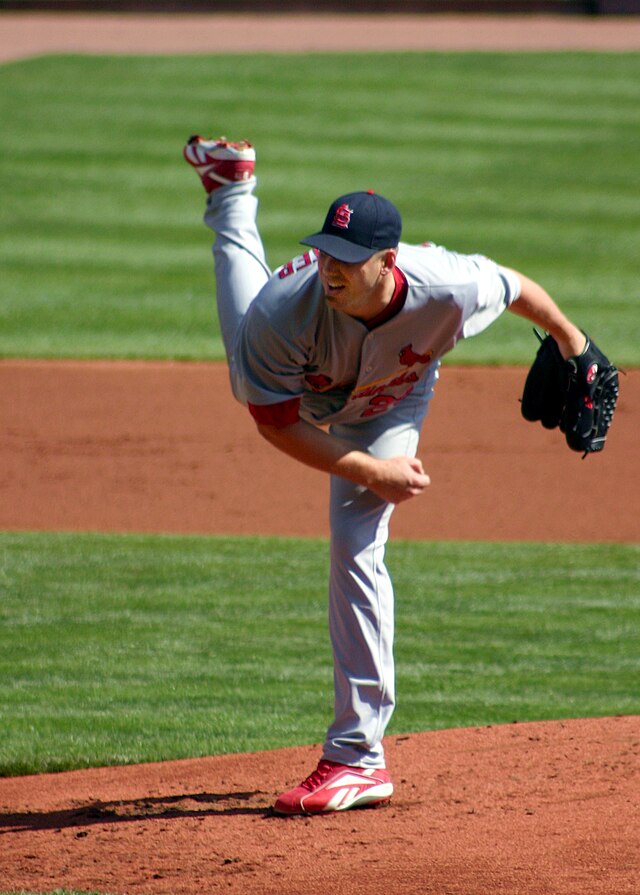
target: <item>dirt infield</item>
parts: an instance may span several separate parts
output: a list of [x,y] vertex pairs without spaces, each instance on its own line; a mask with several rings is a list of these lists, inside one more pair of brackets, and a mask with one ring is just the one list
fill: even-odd
[[[0,482],[4,491],[0,507],[0,529],[125,531],[323,536],[328,533],[326,476],[290,461],[261,440],[248,414],[231,399],[224,364],[100,363],[73,362],[43,363],[0,361]],[[522,420],[518,406],[526,371],[519,368],[446,368],[442,372],[419,452],[433,483],[426,494],[397,508],[392,524],[393,536],[414,539],[474,539],[638,542],[640,533],[640,479],[635,473],[636,420],[640,399],[640,370],[622,376],[621,398],[606,450],[585,460],[567,449],[558,430],[550,432]]]
[[0,825],[3,887],[26,887],[42,891],[64,885],[128,895],[206,895],[223,892],[238,895],[506,895],[638,895],[640,724],[633,717],[595,720],[463,729],[394,738],[387,742],[388,757],[396,778],[397,793],[389,807],[310,819],[270,817],[268,808],[281,786],[297,783],[317,758],[317,747],[0,781]]
[[53,52],[139,53],[282,52],[397,50],[598,50],[631,51],[640,49],[640,17],[533,16],[515,15],[504,17],[485,15],[346,15],[337,20],[330,15],[295,14],[291,15],[187,15],[171,14],[143,15],[37,14],[1,13],[0,61]]
[[[224,891],[233,895],[357,895],[371,892],[413,895],[636,895],[640,890],[640,718],[629,717],[475,728],[389,738],[385,745],[397,792],[390,807],[311,819],[276,819],[268,812],[276,793],[306,776],[318,757],[318,746],[265,753],[0,780],[0,888],[44,891],[64,886],[125,895],[199,895]],[[292,463],[261,442],[245,412],[230,401],[224,365],[0,361],[0,529],[327,534],[325,477]],[[636,408],[640,405],[640,370],[623,377],[620,406],[605,453],[583,461],[564,447],[558,436],[521,421],[518,408],[524,372],[517,368],[483,369],[446,368],[425,431],[420,454],[434,482],[426,495],[398,509],[393,526],[394,537],[639,542]],[[327,17],[248,17],[239,29],[237,17],[0,15],[0,59],[13,59],[42,52],[183,52],[386,48],[439,49],[640,49],[639,20],[466,17],[346,17],[337,24]]]

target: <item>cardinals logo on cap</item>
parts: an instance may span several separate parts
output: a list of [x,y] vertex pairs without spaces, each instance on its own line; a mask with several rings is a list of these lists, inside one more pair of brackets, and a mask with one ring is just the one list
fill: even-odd
[[332,225],[344,229],[348,229],[351,219],[351,215],[353,214],[353,210],[347,203],[343,203],[336,209]]

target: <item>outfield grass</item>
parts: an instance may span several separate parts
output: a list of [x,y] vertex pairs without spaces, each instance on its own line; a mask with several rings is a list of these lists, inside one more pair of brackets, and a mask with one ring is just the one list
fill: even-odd
[[[213,286],[208,234],[201,223],[203,200],[197,179],[180,158],[183,142],[192,131],[250,137],[258,147],[262,230],[273,267],[298,252],[297,239],[320,226],[330,199],[344,191],[371,187],[394,198],[403,212],[408,241],[431,240],[462,251],[481,251],[538,279],[619,364],[639,364],[637,295],[640,278],[640,54],[568,53],[507,53],[243,56],[125,57],[51,56],[0,66],[0,184],[3,199],[0,212],[0,356],[55,357],[221,358],[222,349],[212,307]],[[459,347],[453,356],[457,362],[529,362],[536,346],[529,326],[507,314],[488,333]]]
[[[0,533],[2,599],[0,603],[0,774],[6,775],[264,749],[319,742],[331,717],[332,671],[326,624],[326,543],[316,540]],[[638,546],[396,542],[390,545],[389,560],[397,591],[398,707],[389,733],[493,723],[639,712],[637,635],[640,619]]]

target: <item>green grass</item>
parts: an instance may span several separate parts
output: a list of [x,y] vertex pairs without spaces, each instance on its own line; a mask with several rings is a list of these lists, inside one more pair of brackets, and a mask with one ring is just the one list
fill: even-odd
[[[0,187],[3,199],[0,212],[0,356],[59,357],[220,358],[222,351],[212,303],[213,285],[208,234],[201,222],[203,199],[197,179],[180,158],[183,141],[192,131],[250,137],[258,146],[262,232],[273,267],[300,251],[296,240],[319,226],[330,200],[343,191],[372,187],[396,200],[403,213],[407,241],[431,240],[465,252],[481,251],[540,280],[570,314],[619,364],[640,364],[637,300],[640,277],[640,54],[574,53],[389,54],[366,55],[123,57],[47,56],[0,66]],[[537,345],[527,324],[507,314],[487,333],[457,348],[456,362],[529,362]]]
[[[265,749],[320,741],[331,717],[332,675],[326,621],[326,543],[314,540],[4,533],[0,535],[0,774],[7,775]],[[390,545],[389,560],[397,591],[398,707],[389,733],[514,721],[639,712],[637,637],[640,615],[638,546],[396,542]]]

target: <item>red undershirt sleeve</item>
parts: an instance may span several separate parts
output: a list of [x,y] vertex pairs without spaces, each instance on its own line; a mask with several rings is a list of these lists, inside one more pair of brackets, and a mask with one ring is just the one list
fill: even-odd
[[273,404],[263,405],[255,405],[249,402],[248,407],[250,413],[257,423],[265,425],[271,425],[277,428],[284,428],[295,423],[299,420],[300,397],[296,397]]

